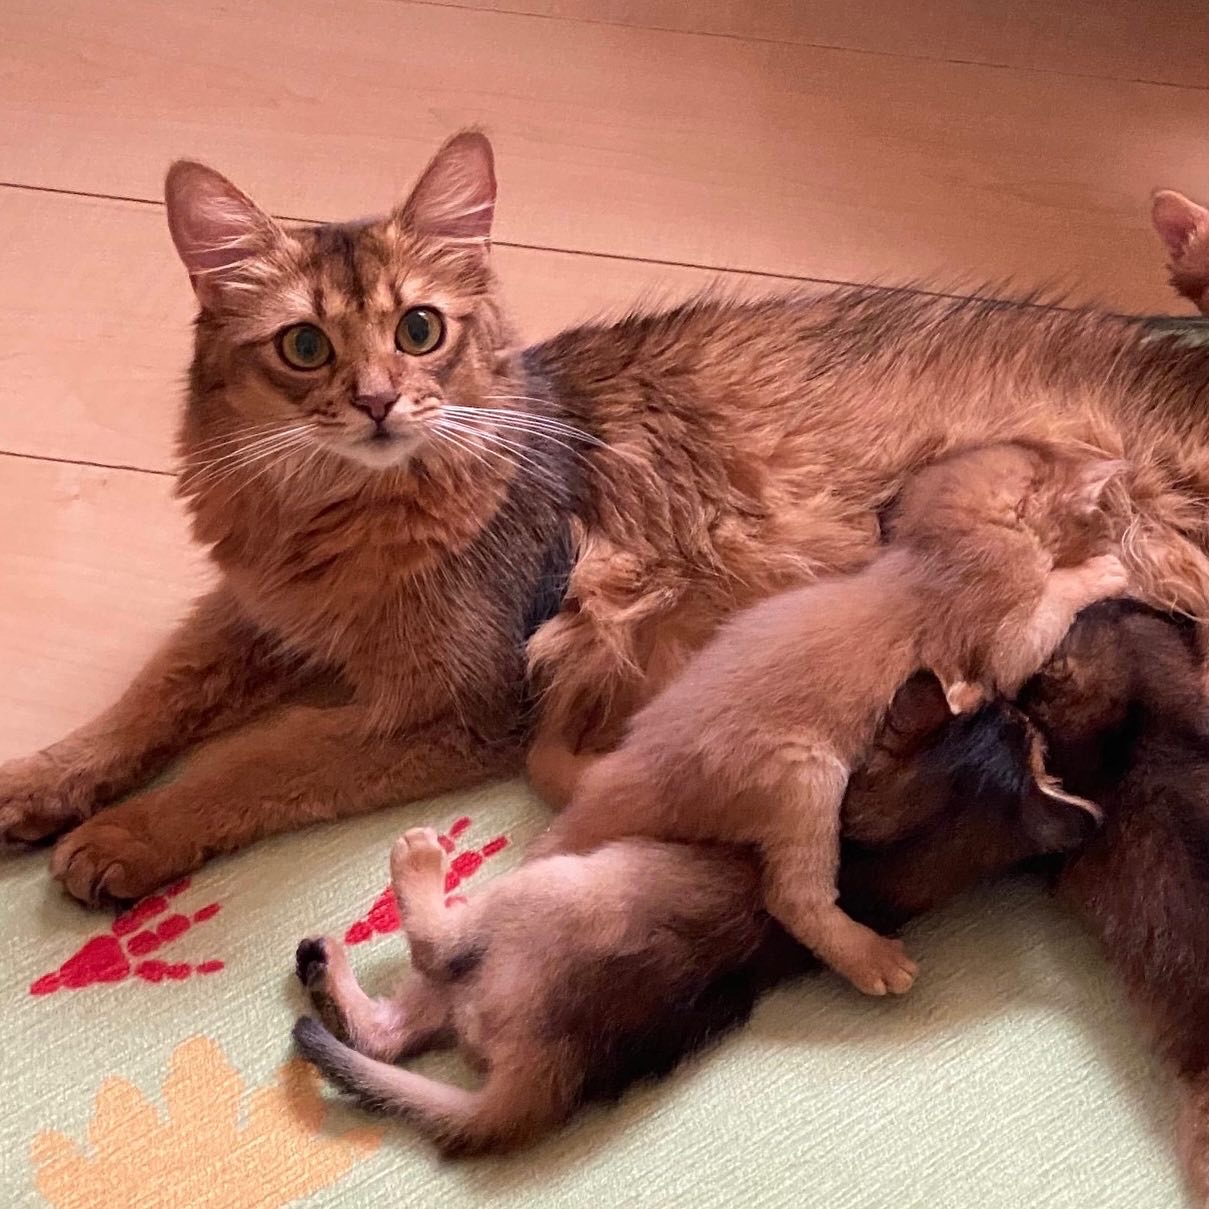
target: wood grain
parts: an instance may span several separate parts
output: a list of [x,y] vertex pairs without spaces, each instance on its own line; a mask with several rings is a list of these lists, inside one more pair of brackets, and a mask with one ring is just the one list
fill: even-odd
[[[167,471],[191,342],[192,294],[168,237],[161,206],[8,189],[0,191],[0,283],[0,322],[6,354],[0,381],[0,451]],[[496,247],[495,262],[523,337],[535,341],[577,321],[644,302],[650,305],[681,299],[713,284],[736,294],[761,294],[787,287],[780,280],[600,257]]]
[[1145,198],[1156,183],[1201,193],[1209,173],[1209,111],[1197,90],[604,25],[378,0],[347,0],[334,38],[330,6],[317,0],[237,0],[221,8],[133,0],[109,6],[102,21],[92,0],[8,0],[0,93],[0,159],[7,179],[27,184],[140,198],[158,197],[162,169],[175,155],[192,154],[211,160],[276,212],[310,218],[348,217],[389,204],[448,131],[468,122],[485,123],[496,135],[502,191],[498,236],[505,242],[829,279],[964,282],[1045,277],[1123,308],[1155,308],[1167,302],[1146,223]]
[[438,0],[456,7],[740,38],[834,47],[907,57],[917,57],[1209,88],[1209,7],[1200,0],[1099,0],[1095,3],[1005,3],[1001,0],[892,0],[734,0]]
[[0,760],[38,749],[97,713],[126,683],[207,580],[200,557],[187,543],[183,518],[171,496],[171,481],[165,477],[0,456],[0,666],[5,670],[0,685]]

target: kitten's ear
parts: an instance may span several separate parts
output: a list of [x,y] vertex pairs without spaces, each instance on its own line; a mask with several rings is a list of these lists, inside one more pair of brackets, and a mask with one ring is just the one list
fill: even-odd
[[1173,262],[1178,262],[1192,243],[1201,241],[1209,242],[1209,211],[1177,191],[1171,190],[1158,190],[1152,196],[1152,221],[1156,230],[1163,239]]
[[225,287],[238,285],[241,265],[266,253],[284,237],[276,223],[222,175],[198,162],[178,161],[169,168],[165,184],[165,197],[170,234],[200,302],[204,305],[214,304]]
[[496,195],[493,154],[490,142],[480,131],[468,130],[459,133],[446,142],[429,164],[399,213],[404,226],[417,234],[455,242],[486,243],[490,238]]
[[1080,499],[1090,508],[1098,507],[1104,492],[1110,482],[1124,470],[1127,464],[1124,460],[1097,458],[1081,463],[1076,473],[1076,491]]

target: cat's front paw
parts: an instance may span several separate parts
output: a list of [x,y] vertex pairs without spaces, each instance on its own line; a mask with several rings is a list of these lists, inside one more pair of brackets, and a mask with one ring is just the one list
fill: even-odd
[[0,767],[0,842],[7,844],[34,844],[57,835],[81,822],[95,808],[96,790],[94,783],[77,771],[62,766],[45,754],[10,761]]
[[50,866],[52,875],[61,881],[68,893],[87,905],[97,906],[107,902],[138,899],[191,871],[196,864],[183,861],[160,840],[139,825],[140,816],[125,806],[110,809],[82,823],[59,841],[54,848]]

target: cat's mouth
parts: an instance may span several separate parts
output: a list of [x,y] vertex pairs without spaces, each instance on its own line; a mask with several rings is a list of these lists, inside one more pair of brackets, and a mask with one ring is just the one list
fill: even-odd
[[339,450],[347,457],[364,465],[377,468],[396,466],[410,458],[423,442],[423,434],[414,430],[405,432],[395,431],[381,425],[367,433],[341,443]]

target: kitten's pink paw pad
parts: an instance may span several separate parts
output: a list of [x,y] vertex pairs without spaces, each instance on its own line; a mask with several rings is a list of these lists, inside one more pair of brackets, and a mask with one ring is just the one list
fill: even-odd
[[430,828],[415,828],[407,831],[395,842],[391,854],[391,871],[393,879],[411,875],[434,876],[443,875],[446,856],[436,831]]

